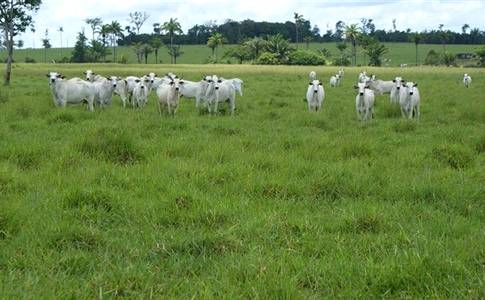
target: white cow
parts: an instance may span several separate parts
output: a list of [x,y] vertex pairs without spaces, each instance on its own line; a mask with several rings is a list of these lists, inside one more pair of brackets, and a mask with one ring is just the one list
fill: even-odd
[[116,95],[120,96],[122,104],[122,105],[125,109],[126,105],[126,101],[127,101],[129,97],[128,88],[128,83],[126,79],[119,78],[117,81],[117,84],[115,89],[113,93]]
[[403,87],[403,82],[405,82],[401,77],[397,77],[391,82],[393,82],[393,86],[390,93],[390,102],[393,103],[399,103],[400,99],[400,92],[402,85]]
[[380,80],[375,78],[375,75],[373,75],[374,79],[367,81],[367,84],[371,90],[372,90],[378,95],[382,95],[388,93],[390,94],[394,86],[394,82],[392,81],[386,81]]
[[[218,104],[224,102],[229,101],[231,115],[233,115],[236,107],[235,101],[236,99],[236,89],[232,81],[218,79],[216,75],[215,81],[213,76],[214,84],[214,95],[213,99],[214,107],[214,111],[217,115],[218,111]],[[210,107],[209,110],[210,113]]]
[[471,85],[472,81],[471,75],[470,77],[468,74],[464,74],[463,82],[466,88],[467,88]]
[[106,79],[106,78],[100,75],[95,73],[91,70],[88,70],[83,73],[86,75],[86,81],[94,82],[97,81],[102,81]]
[[412,119],[414,115],[418,120],[420,116],[420,95],[417,83],[410,82],[406,82],[402,87],[400,91],[400,99],[399,104],[400,102],[402,116]]
[[78,80],[64,80],[64,76],[56,72],[51,72],[46,75],[49,79],[49,83],[53,97],[54,104],[57,106],[66,107],[67,104],[79,104],[86,100],[88,104],[88,108],[90,111],[94,111],[94,103],[95,91],[91,83],[86,81]]
[[180,91],[180,95],[187,98],[195,98],[195,102],[197,108],[198,107],[201,101],[205,100],[205,95],[207,88],[209,84],[208,80],[211,80],[211,77],[205,77],[204,79],[198,82],[183,80],[183,84],[179,85]]
[[358,78],[358,82],[361,83],[365,83],[371,79],[367,76],[366,71],[364,71],[360,73]]
[[358,93],[356,97],[356,108],[357,118],[362,121],[365,121],[373,118],[373,110],[374,102],[375,98],[374,93],[365,83],[360,83],[354,88],[358,89]]
[[148,97],[149,93],[149,89],[147,85],[148,80],[147,79],[141,80],[143,79],[139,79],[135,80],[136,84],[133,89],[133,97],[132,102],[133,108],[139,107],[138,108],[144,107],[147,102]]
[[184,81],[173,78],[169,83],[163,83],[157,88],[156,92],[158,99],[158,107],[160,115],[162,114],[162,105],[166,109],[169,115],[175,115],[177,111],[179,105],[180,91],[180,85],[184,85]]
[[112,98],[113,93],[117,87],[117,85],[118,81],[122,81],[120,77],[112,76],[102,81],[96,81],[92,82],[92,84],[95,90],[95,103],[99,104],[103,108],[107,105],[111,104]]
[[315,71],[312,71],[309,73],[309,77],[310,81],[316,80],[317,78],[317,76]]
[[314,109],[315,111],[319,111],[320,110],[325,97],[325,94],[324,89],[322,83],[318,80],[313,80],[313,81],[309,83],[309,85],[307,89],[306,97],[308,106],[308,110],[311,111]]
[[241,96],[243,96],[243,84],[244,84],[243,80],[242,80],[238,78],[226,79],[221,77],[220,80],[225,81],[230,81],[233,85],[236,90],[240,95]]
[[344,72],[343,68],[340,68],[338,72],[338,75],[340,75],[341,80],[344,76]]
[[333,87],[338,87],[336,86],[340,85],[340,75],[338,74],[335,75],[330,78],[330,86]]

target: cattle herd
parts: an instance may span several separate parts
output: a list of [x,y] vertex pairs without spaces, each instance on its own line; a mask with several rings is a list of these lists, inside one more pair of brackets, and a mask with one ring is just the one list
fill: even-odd
[[88,69],[84,74],[86,76],[85,80],[77,77],[69,79],[57,72],[49,72],[47,76],[53,97],[54,105],[64,107],[68,104],[79,104],[87,101],[89,111],[94,111],[94,105],[98,105],[102,108],[111,103],[113,94],[120,96],[123,107],[130,103],[135,108],[143,108],[147,103],[148,97],[152,90],[156,92],[159,113],[165,112],[170,115],[175,115],[178,109],[180,97],[195,98],[196,108],[203,104],[210,113],[219,113],[218,103],[229,101],[230,107],[230,113],[234,113],[236,106],[236,91],[242,96],[243,82],[240,78],[226,79],[216,75],[208,76],[197,82],[185,80],[172,73],[167,74],[161,77],[154,73],[150,73],[140,77],[130,76],[123,78],[117,76],[103,77]]
[[[357,85],[353,87],[358,90],[355,102],[357,117],[360,121],[365,121],[373,118],[373,108],[376,95],[390,94],[390,103],[399,104],[402,116],[410,119],[415,118],[419,119],[420,113],[420,95],[417,82],[405,81],[402,77],[396,77],[393,80],[385,81],[377,79],[375,75],[367,76],[366,71],[359,73]],[[315,110],[316,111],[320,110],[325,97],[325,93],[322,82],[317,79],[316,71],[311,71],[309,75],[310,81],[306,96],[309,111]],[[344,77],[344,70],[340,69],[338,73],[330,77],[330,87],[339,87]],[[471,84],[472,80],[468,74],[464,74],[463,83],[467,89]]]
[[[204,106],[210,114],[219,112],[219,103],[229,102],[230,111],[233,115],[236,107],[236,91],[242,96],[243,81],[239,78],[227,79],[214,75],[205,77],[199,81],[190,81],[182,79],[170,72],[161,77],[153,72],[140,77],[130,76],[123,78],[116,76],[104,77],[88,70],[83,74],[86,76],[85,80],[78,77],[67,79],[61,74],[54,71],[47,74],[55,106],[64,107],[68,104],[77,104],[87,101],[89,111],[94,111],[94,105],[98,105],[103,108],[111,103],[113,94],[119,95],[123,107],[130,103],[133,108],[143,108],[147,103],[149,94],[154,90],[158,100],[158,108],[160,115],[164,112],[174,116],[178,109],[180,97],[194,98],[196,107]],[[359,74],[358,81],[354,88],[358,90],[355,100],[357,118],[362,121],[373,119],[373,109],[376,95],[389,94],[390,102],[400,106],[402,116],[411,119],[420,117],[420,95],[417,82],[405,81],[401,76],[389,81],[378,80],[375,75],[368,76],[364,70]],[[319,111],[325,98],[325,90],[315,71],[311,71],[309,75],[310,81],[306,96],[309,111]],[[340,86],[344,76],[344,70],[340,69],[337,74],[330,77],[330,87],[334,88]],[[471,84],[472,80],[468,74],[464,74],[463,83],[467,89]]]

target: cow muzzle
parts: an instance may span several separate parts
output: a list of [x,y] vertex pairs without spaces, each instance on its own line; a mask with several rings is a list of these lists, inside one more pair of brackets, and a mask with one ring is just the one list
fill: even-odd
[[365,94],[362,92],[360,92],[359,95],[362,96]]
[[51,82],[54,83],[55,81],[55,79],[51,79]]
[[413,95],[413,92],[408,93],[411,95]]
[[318,93],[318,90],[314,90],[314,93]]
[[219,88],[220,87],[215,87],[215,90],[218,90]]

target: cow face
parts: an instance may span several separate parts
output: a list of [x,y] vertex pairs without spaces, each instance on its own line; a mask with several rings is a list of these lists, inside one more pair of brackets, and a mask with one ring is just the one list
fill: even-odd
[[55,83],[57,79],[61,79],[65,78],[64,76],[59,73],[55,72],[50,72],[46,74],[46,78],[47,76],[49,79],[49,84],[51,84]]

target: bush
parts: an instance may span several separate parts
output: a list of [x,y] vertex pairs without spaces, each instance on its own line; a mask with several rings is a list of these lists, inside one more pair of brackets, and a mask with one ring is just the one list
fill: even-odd
[[36,60],[32,58],[28,57],[25,57],[25,63],[36,63]]
[[59,63],[69,63],[70,61],[71,60],[67,57],[63,57],[60,61],[59,59]]
[[440,63],[440,58],[439,54],[435,51],[434,50],[430,50],[427,55],[424,62],[425,65],[439,65]]
[[325,65],[325,58],[312,51],[304,50],[299,50],[292,52],[289,56],[289,62],[287,62],[291,65]]
[[333,64],[337,66],[349,66],[351,63],[350,58],[346,56],[341,56],[343,57],[338,57],[333,60]]
[[278,59],[277,55],[272,53],[267,52],[263,52],[256,61],[256,64],[265,65],[276,65],[280,64],[280,61]]
[[455,56],[454,54],[447,51],[443,53],[442,53],[441,57],[441,61],[444,65],[448,66],[455,65]]

